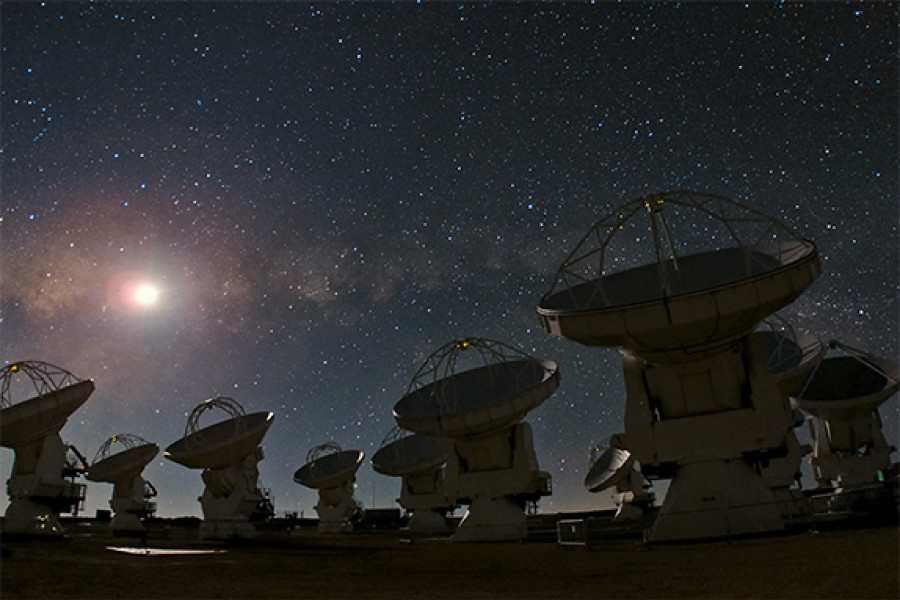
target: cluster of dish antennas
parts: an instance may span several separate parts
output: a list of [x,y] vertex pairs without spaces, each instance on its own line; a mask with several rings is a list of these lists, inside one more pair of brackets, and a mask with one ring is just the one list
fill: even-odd
[[[722,196],[676,191],[643,197],[623,204],[592,226],[558,270],[551,288],[542,298],[537,310],[546,332],[590,346],[619,347],[626,389],[625,431],[612,437],[610,450],[597,458],[584,484],[594,492],[613,486],[639,496],[633,460],[647,479],[672,479],[648,538],[654,541],[714,537],[777,531],[809,511],[806,499],[796,485],[803,452],[793,429],[805,420],[798,407],[815,413],[819,480],[849,479],[850,454],[869,454],[866,479],[885,464],[874,405],[896,391],[896,366],[867,357],[854,364],[823,359],[826,344],[811,336],[796,336],[789,327],[761,326],[762,322],[797,299],[821,272],[817,247],[776,220]],[[852,378],[837,386],[831,384],[861,365],[879,367],[870,387]],[[858,420],[851,419],[845,405],[860,407]],[[838,437],[839,458],[831,451]]]
[[[183,437],[166,448],[164,457],[188,468],[202,470],[201,477],[205,486],[200,501],[204,517],[199,534],[204,538],[248,538],[255,536],[255,528],[252,522],[273,515],[274,511],[269,492],[260,486],[258,464],[264,456],[261,444],[275,416],[270,412],[245,413],[244,408],[232,398],[218,397],[205,400],[196,406],[188,416]],[[202,415],[215,410],[226,413],[226,419],[202,428],[200,421]]]
[[[60,513],[77,512],[85,497],[85,485],[74,480],[84,472],[86,462],[78,450],[62,441],[59,433],[71,414],[85,402],[94,390],[93,381],[80,379],[64,369],[48,363],[37,361],[20,361],[0,368],[0,445],[12,449],[16,455],[7,487],[10,501],[4,517],[3,531],[5,535],[61,536],[64,532],[59,520]],[[69,453],[74,454],[81,466],[69,459]]]
[[494,340],[470,337],[445,344],[433,352],[414,375],[406,393],[394,406],[393,414],[399,429],[390,433],[373,459],[373,466],[379,473],[402,477],[400,504],[412,513],[410,528],[422,531],[442,531],[447,529],[446,514],[457,506],[467,503],[468,507],[452,538],[459,541],[498,540],[518,540],[526,536],[525,508],[551,492],[550,474],[540,470],[534,450],[530,424],[521,421],[529,411],[543,403],[559,385],[559,372],[555,362],[535,359],[512,347]]
[[[899,364],[811,334],[800,334],[775,313],[800,297],[821,272],[817,247],[777,220],[723,196],[675,191],[650,195],[622,204],[592,226],[559,267],[550,288],[536,308],[546,332],[587,346],[620,348],[626,393],[624,429],[594,451],[584,487],[593,492],[613,489],[619,505],[617,519],[644,518],[655,504],[649,481],[672,480],[648,536],[651,542],[774,532],[808,517],[815,498],[826,498],[828,510],[845,510],[892,489],[884,474],[894,470],[877,408],[900,388]],[[448,531],[447,515],[462,504],[468,507],[452,538],[459,540],[518,540],[526,535],[525,510],[551,491],[551,476],[539,468],[526,414],[549,398],[560,384],[558,366],[497,341],[472,337],[446,343],[428,356],[393,409],[396,424],[371,460],[380,474],[401,478],[400,504],[412,514],[409,529],[428,532]],[[0,444],[15,451],[4,534],[60,535],[59,514],[79,510],[86,486],[74,480],[78,475],[113,484],[114,529],[134,531],[153,510],[155,489],[140,476],[159,446],[127,433],[108,438],[90,464],[58,435],[70,415],[92,395],[95,385],[51,364],[22,360],[0,369]],[[202,472],[203,538],[252,537],[255,520],[275,514],[269,494],[259,483],[258,463],[263,457],[261,443],[273,421],[272,412],[247,413],[234,399],[221,397],[204,400],[189,414],[183,437],[166,448],[165,458]],[[319,492],[318,513],[322,532],[349,531],[362,508],[353,498],[355,475],[365,455],[330,442],[312,448],[293,480]],[[799,477],[803,457],[809,453],[820,496],[800,490]],[[794,430],[808,419],[814,447],[802,447]],[[200,418],[217,409],[226,419],[201,427]]]

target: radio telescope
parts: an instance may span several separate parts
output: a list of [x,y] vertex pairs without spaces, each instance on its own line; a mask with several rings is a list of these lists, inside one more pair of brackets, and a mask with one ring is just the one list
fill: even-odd
[[552,288],[541,300],[537,311],[546,332],[587,345],[621,347],[627,397],[623,446],[631,451],[649,477],[673,477],[649,539],[654,541],[720,537],[780,530],[785,524],[775,496],[757,469],[769,456],[781,454],[797,418],[779,387],[779,380],[770,370],[762,338],[750,336],[761,320],[795,300],[818,276],[820,269],[816,245],[795,235],[783,224],[741,204],[719,196],[674,191],[628,201],[595,224],[558,269]]
[[505,344],[480,338],[466,338],[443,345],[428,357],[413,378],[406,394],[393,408],[395,420],[401,428],[421,434],[448,438],[454,443],[446,469],[458,475],[458,502],[469,504],[468,510],[459,525],[453,539],[459,541],[502,540],[519,540],[526,536],[525,504],[550,494],[550,474],[539,470],[534,450],[530,425],[521,421],[528,412],[545,401],[558,388],[559,374],[556,362],[535,359]]
[[319,517],[318,531],[322,533],[336,533],[352,531],[351,519],[362,509],[353,497],[355,475],[364,458],[364,453],[356,450],[343,450],[336,442],[328,442],[314,447],[308,452],[305,465],[294,473],[294,481],[306,487],[318,490],[319,499],[315,508]]
[[[11,476],[6,485],[10,500],[5,516],[3,528],[5,534],[60,536],[64,533],[59,521],[59,513],[75,511],[84,498],[86,486],[67,479],[67,445],[63,443],[59,433],[71,414],[83,404],[96,388],[91,380],[81,380],[62,368],[41,361],[21,361],[0,368],[0,444],[15,451],[15,458]],[[28,398],[16,403],[14,396]]]
[[827,352],[804,387],[796,393],[795,402],[803,410],[812,415],[811,427],[815,445],[812,463],[819,486],[824,488],[836,487],[837,494],[877,484],[880,475],[891,467],[890,456],[892,449],[884,438],[878,407],[898,391],[898,365],[836,342],[832,341]]
[[822,359],[827,346],[819,337],[795,330],[788,321],[775,314],[772,318],[765,319],[751,336],[762,343],[766,357],[767,365],[784,396],[789,398],[795,396],[804,386]]
[[[201,469],[205,488],[200,500],[204,516],[200,532],[202,538],[253,537],[255,530],[249,519],[259,513],[259,506],[269,505],[269,499],[259,485],[258,463],[265,457],[260,445],[275,416],[270,412],[257,412],[246,414],[242,406],[231,398],[218,397],[205,400],[195,407],[189,415],[183,438],[171,444],[164,452],[165,457],[188,468]],[[213,409],[224,411],[231,418],[200,429],[199,419],[202,414]]]
[[[113,496],[109,503],[115,514],[112,521],[113,532],[131,533],[143,531],[141,519],[152,515],[156,509],[156,504],[150,500],[156,496],[156,491],[150,482],[142,478],[141,474],[148,463],[153,460],[159,451],[159,446],[132,434],[118,434],[106,440],[99,448],[87,473],[87,479],[91,481],[113,483]],[[115,454],[113,448],[117,444],[125,448]]]
[[634,458],[628,450],[611,446],[597,446],[592,450],[591,465],[583,486],[590,492],[595,493],[612,488],[614,491],[613,498],[617,506],[617,511],[613,520],[634,520],[641,519],[649,509],[653,507],[655,500],[655,494],[649,490],[650,484],[636,467]]
[[445,438],[409,433],[395,426],[383,440],[379,449],[372,458],[372,464],[375,471],[388,476],[401,477],[401,490],[398,502],[403,508],[412,513],[408,526],[410,532],[425,533],[440,533],[448,530],[446,517],[456,506],[456,472],[445,469],[450,445]]
[[[782,397],[786,403],[801,390],[823,356],[826,346],[817,336],[798,332],[786,321],[778,315],[765,319],[750,336],[751,344],[761,344],[766,358],[766,364],[776,383]],[[796,518],[806,518],[809,512],[808,502],[799,485],[801,465],[804,456],[813,450],[809,445],[801,446],[793,428],[786,435],[781,448],[774,452],[768,452],[760,456],[758,467],[761,475],[781,506],[783,518],[788,522]],[[795,410],[793,414],[793,427],[802,424],[803,414]]]

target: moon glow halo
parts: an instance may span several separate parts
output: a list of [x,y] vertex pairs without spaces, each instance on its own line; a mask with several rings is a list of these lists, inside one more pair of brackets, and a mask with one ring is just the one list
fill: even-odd
[[125,315],[134,315],[157,305],[161,296],[161,289],[146,276],[138,272],[127,271],[114,275],[108,282],[106,292],[107,306]]

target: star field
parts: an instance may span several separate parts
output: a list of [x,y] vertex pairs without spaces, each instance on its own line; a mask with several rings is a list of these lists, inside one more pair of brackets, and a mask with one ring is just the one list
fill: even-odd
[[[391,410],[426,357],[444,343],[470,335],[496,339],[560,364],[560,390],[530,415],[539,463],[554,476],[554,494],[541,503],[542,510],[572,510],[606,505],[609,499],[582,489],[591,446],[623,429],[624,390],[617,351],[581,347],[542,332],[535,310],[561,262],[589,227],[612,207],[646,193],[682,188],[732,197],[782,220],[819,246],[824,273],[783,315],[796,327],[893,359],[898,349],[897,7],[890,3],[487,4],[415,3],[2,3],[2,211],[0,215],[0,360],[43,359],[96,382],[96,391],[61,432],[89,457],[114,433],[134,433],[164,447],[182,436],[188,412],[206,397],[231,396],[249,411],[275,412],[260,468],[263,486],[272,488],[277,509],[311,512],[317,495],[291,481],[310,447],[331,440],[372,455],[394,423]],[[160,515],[199,514],[200,475],[158,456],[143,474],[158,488]],[[392,506],[400,481],[375,474],[368,463],[359,471],[357,498],[368,506]],[[161,290],[156,304],[129,311],[115,305],[115,282],[129,275],[152,283]],[[881,408],[890,440],[899,439],[895,398]],[[90,484],[87,509],[107,508],[108,486]],[[0,453],[4,478],[11,470],[12,452]]]

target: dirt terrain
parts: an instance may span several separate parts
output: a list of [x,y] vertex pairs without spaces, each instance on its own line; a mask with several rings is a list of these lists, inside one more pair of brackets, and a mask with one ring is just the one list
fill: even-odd
[[[218,546],[224,554],[139,556],[111,552],[106,545],[137,545],[136,540],[113,540],[104,536],[75,535],[69,540],[53,542],[3,542],[1,598],[576,598],[899,598],[900,540],[896,526],[869,529],[800,534],[722,542],[648,546],[636,540],[605,541],[585,546],[560,546],[552,542],[459,544],[443,540],[406,540],[395,534],[361,534],[323,537],[311,532],[298,532],[279,540],[234,546]],[[196,541],[170,539],[149,539],[150,547],[179,548],[213,547]]]

